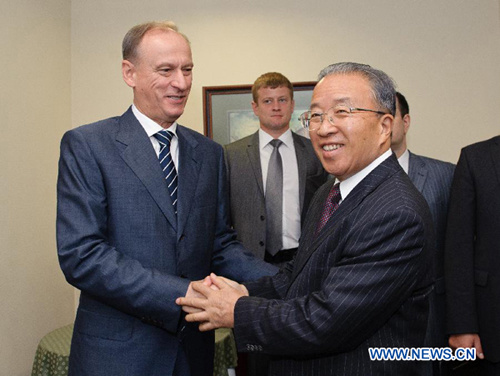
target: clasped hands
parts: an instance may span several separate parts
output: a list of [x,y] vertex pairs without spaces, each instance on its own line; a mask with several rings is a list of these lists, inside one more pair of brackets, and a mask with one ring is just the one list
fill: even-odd
[[200,281],[191,282],[185,295],[187,296],[176,299],[176,304],[181,305],[183,310],[187,314],[185,318],[187,322],[200,322],[199,327],[200,331],[207,331],[222,327],[229,328],[234,328],[234,308],[237,301],[240,297],[249,295],[248,291],[245,286],[226,278],[217,276],[213,273]]

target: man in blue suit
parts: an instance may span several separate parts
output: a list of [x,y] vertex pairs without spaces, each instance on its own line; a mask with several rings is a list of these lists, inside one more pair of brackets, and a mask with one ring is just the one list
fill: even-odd
[[[396,92],[396,111],[391,142],[391,147],[403,169],[409,175],[410,179],[426,200],[429,206],[435,229],[436,248],[434,254],[434,274],[435,282],[434,289],[430,295],[430,311],[426,339],[426,347],[448,347],[448,336],[446,332],[445,317],[445,309],[444,258],[445,239],[448,209],[451,186],[455,165],[451,163],[414,154],[408,150],[406,137],[411,121],[408,102],[403,94]],[[436,361],[426,363],[427,369],[424,375],[445,375],[449,373],[447,369],[452,363],[443,361]]]
[[69,368],[69,375],[137,375],[212,375],[214,339],[213,332],[200,333],[195,325],[186,323],[180,308],[174,303],[177,297],[194,295],[191,281],[201,279],[212,271],[240,280],[249,280],[274,273],[276,269],[253,256],[242,247],[228,224],[228,202],[224,160],[222,147],[203,136],[176,123],[183,111],[191,88],[193,63],[189,43],[172,22],[152,22],[133,27],[124,38],[122,70],[124,81],[134,90],[133,104],[123,115],[80,127],[67,132],[62,139],[58,181],[57,236],[60,265],[69,283],[82,290],[73,335]]
[[313,93],[311,109],[301,116],[303,125],[308,128],[314,149],[326,171],[335,176],[340,183],[327,182],[317,191],[307,213],[296,257],[274,276],[239,285],[213,275],[211,279],[220,292],[196,282],[192,287],[209,299],[180,298],[177,303],[205,310],[185,316],[188,321],[201,321],[200,330],[209,330],[220,326],[233,327],[239,351],[268,353],[272,355],[270,374],[287,376],[330,375],[420,375],[422,362],[400,361],[375,361],[370,358],[370,347],[400,347],[407,348],[423,346],[428,316],[428,295],[432,287],[431,254],[434,244],[432,221],[427,204],[398,163],[390,148],[390,142],[395,104],[395,91],[392,81],[386,74],[367,65],[354,63],[338,63],[323,69]]

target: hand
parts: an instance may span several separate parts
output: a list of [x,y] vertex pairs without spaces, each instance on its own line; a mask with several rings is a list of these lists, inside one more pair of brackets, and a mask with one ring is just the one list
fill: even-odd
[[[203,280],[196,282],[191,282],[188,287],[188,289],[186,293],[186,298],[198,298],[202,299],[206,298],[204,296],[193,289],[193,283],[201,283],[204,285],[213,289],[217,289],[217,288],[214,284],[213,286],[210,276],[206,276]],[[183,306],[182,309],[187,313],[201,312],[201,310],[196,308],[187,306]]]
[[222,327],[231,328],[234,326],[234,307],[238,298],[249,294],[244,292],[240,285],[235,282],[218,277],[212,273],[210,277],[212,284],[216,286],[219,290],[215,290],[204,283],[200,282],[196,282],[192,283],[192,287],[195,292],[202,295],[204,297],[187,297],[177,299],[176,303],[183,306],[183,310],[188,305],[190,312],[186,317],[186,321],[191,322],[200,322],[199,327],[200,331],[207,331]]
[[[212,277],[221,279],[232,287],[238,290],[244,294],[244,296],[249,296],[249,293],[247,289],[244,285],[224,277],[217,277],[215,274],[211,273],[213,274],[209,277]],[[214,286],[216,288],[212,281],[212,285],[210,286]]]
[[470,334],[459,334],[451,335],[449,339],[449,344],[451,348],[455,350],[455,349],[460,347],[463,348],[475,348],[478,359],[484,359],[484,355],[479,335],[475,333]]

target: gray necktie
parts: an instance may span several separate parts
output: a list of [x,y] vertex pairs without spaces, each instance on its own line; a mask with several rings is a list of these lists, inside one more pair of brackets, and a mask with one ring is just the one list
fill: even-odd
[[266,251],[273,256],[282,249],[282,224],[283,190],[283,169],[281,156],[278,149],[282,144],[282,140],[275,139],[270,142],[270,145],[274,148],[270,157],[268,168],[266,183],[266,193],[265,197],[267,222],[266,229]]

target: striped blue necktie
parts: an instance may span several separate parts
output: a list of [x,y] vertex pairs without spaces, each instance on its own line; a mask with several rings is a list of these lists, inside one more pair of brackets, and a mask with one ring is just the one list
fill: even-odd
[[177,192],[178,182],[176,169],[171,154],[170,149],[171,141],[173,137],[173,133],[165,130],[162,130],[157,133],[153,135],[158,141],[160,145],[160,150],[158,158],[164,174],[170,196],[172,200],[172,204],[174,208],[175,213],[177,214]]

